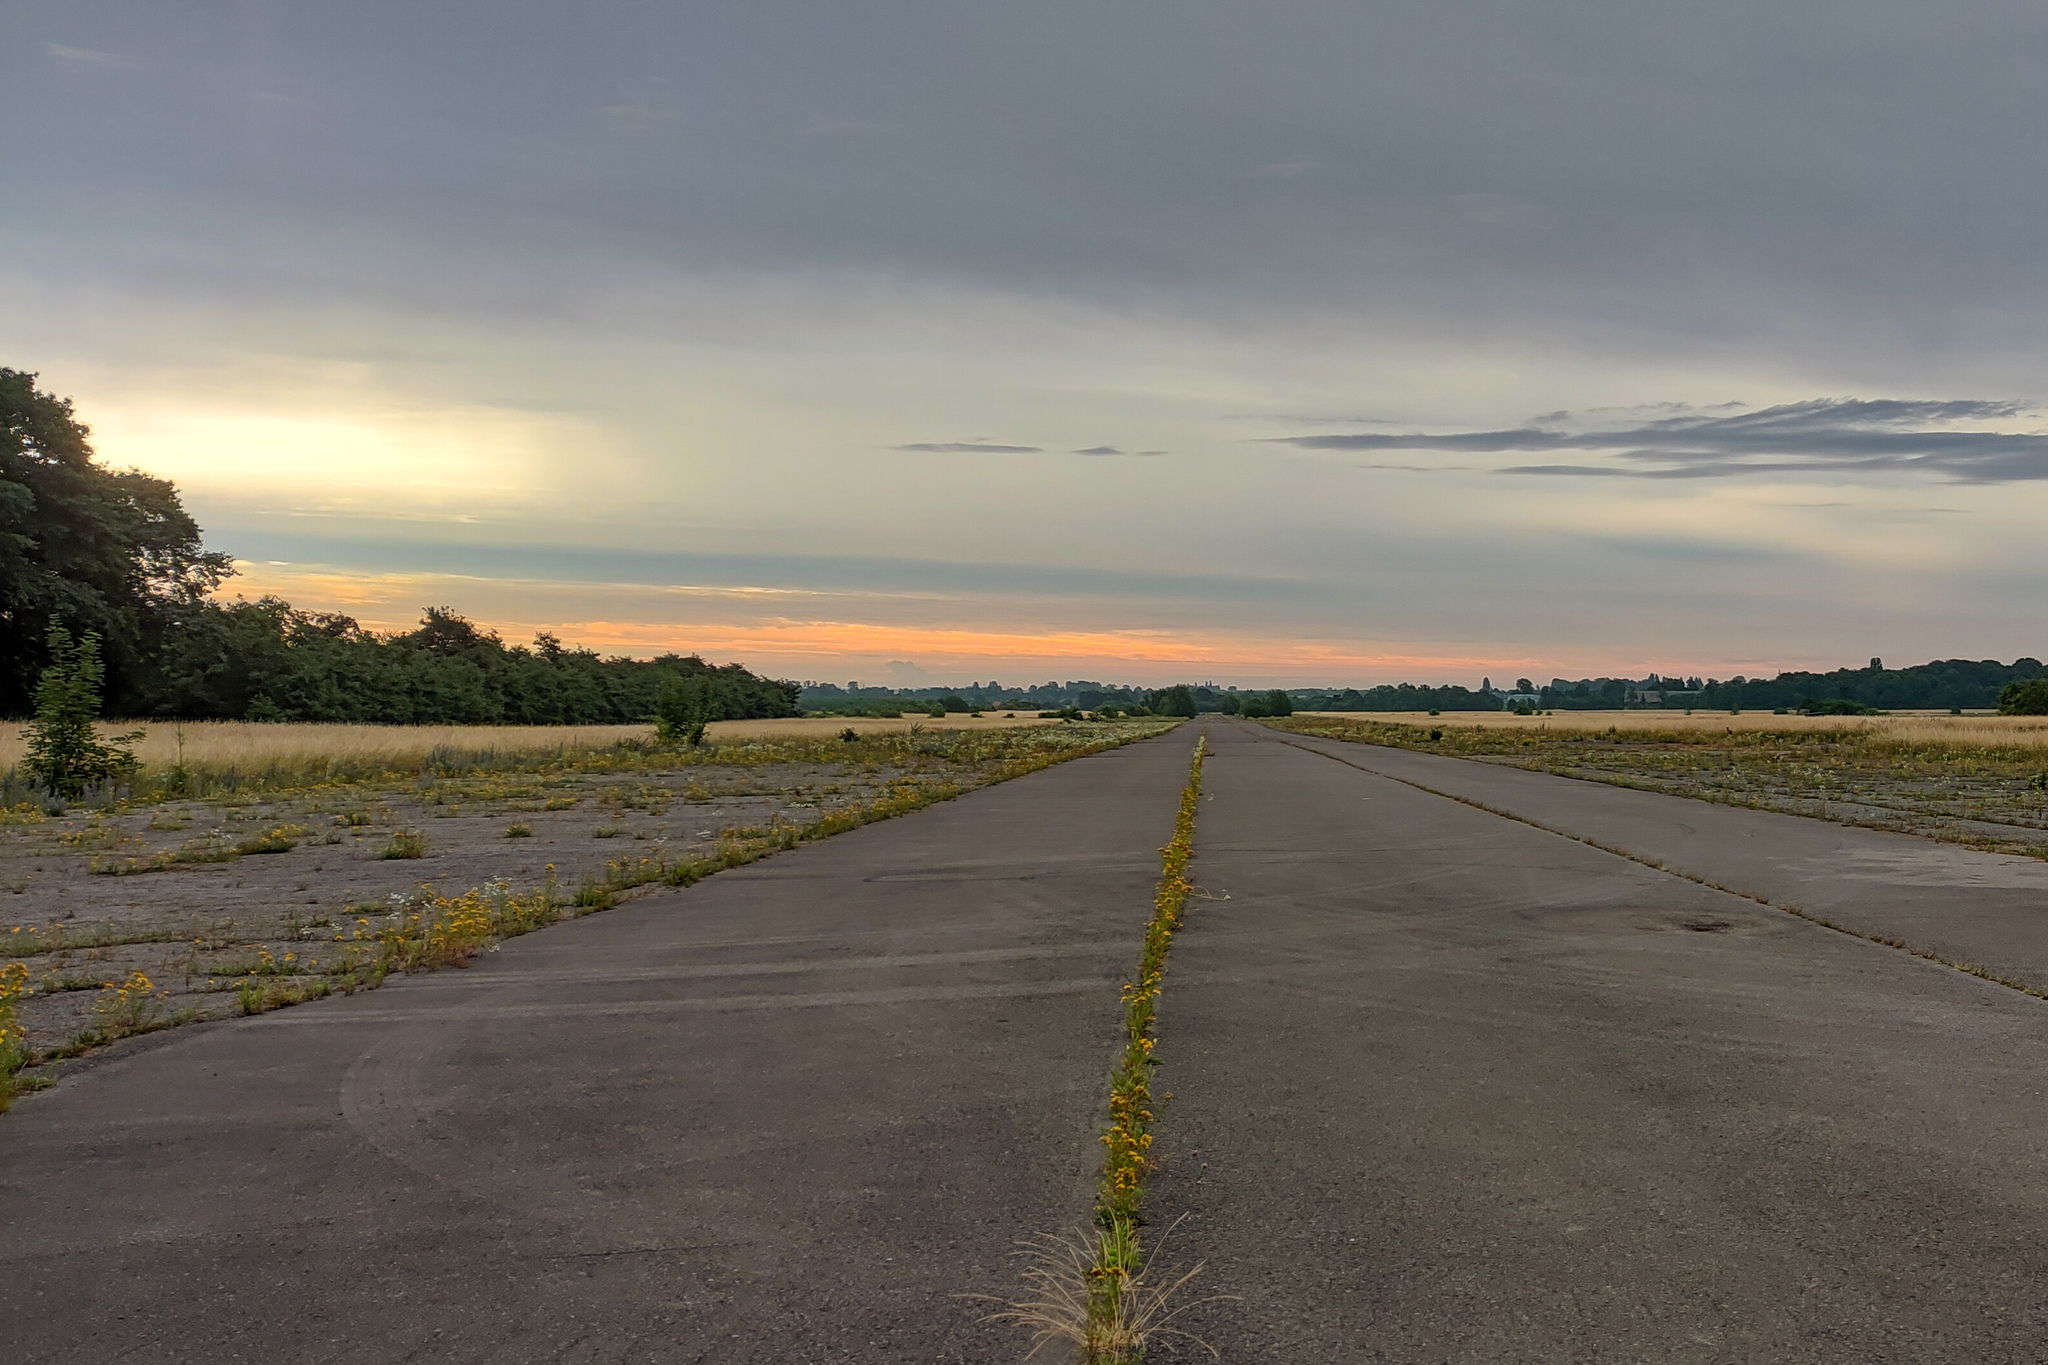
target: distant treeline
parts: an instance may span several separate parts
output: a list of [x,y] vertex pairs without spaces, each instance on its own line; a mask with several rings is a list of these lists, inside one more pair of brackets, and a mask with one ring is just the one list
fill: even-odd
[[1772,678],[1684,679],[1652,677],[1642,681],[1610,679],[1555,680],[1541,690],[1541,706],[1553,709],[1609,709],[1620,706],[1797,711],[1875,709],[1988,709],[1996,707],[2005,687],[2048,675],[2040,660],[2024,656],[2007,665],[1996,660],[1943,660],[1891,670],[1875,659],[1865,668],[1844,668],[1825,673],[1801,671],[1782,673]]
[[[2048,676],[2048,666],[2024,656],[2009,665],[1996,661],[1945,660],[1904,668],[1846,668],[1827,673],[1787,672],[1770,679],[1676,677],[1557,679],[1542,685],[1518,678],[1512,687],[1398,684],[1359,689],[1293,688],[1281,693],[1296,710],[1355,712],[1476,712],[1505,710],[1510,696],[1530,697],[1535,708],[1559,710],[1648,709],[1993,709],[2007,685]],[[992,682],[959,687],[893,688],[805,684],[800,702],[808,712],[837,714],[889,713],[942,702],[952,709],[1148,709],[1156,714],[1220,713],[1275,714],[1272,692],[1187,684],[1157,690],[1083,681],[1008,687]]]
[[705,678],[711,720],[796,716],[798,684],[759,678],[739,665],[714,666],[695,656],[667,655],[654,659],[605,658],[542,633],[531,647],[510,645],[445,608],[429,608],[416,631],[387,635],[367,630],[346,616],[298,611],[275,597],[252,602],[193,604],[164,623],[142,669],[132,671],[108,700],[111,713],[134,716],[423,724],[616,724],[649,720],[665,679]]
[[510,645],[445,608],[428,608],[418,629],[394,635],[369,631],[347,616],[300,611],[272,596],[256,601],[182,603],[148,621],[142,648],[125,651],[124,668],[109,677],[107,711],[121,716],[417,724],[604,724],[641,722],[654,716],[656,696],[667,677],[706,678],[715,718],[795,716],[798,685],[761,679],[737,665],[713,666],[694,656],[669,655],[649,661],[603,657],[542,634],[531,647]]
[[1432,686],[1403,683],[1398,685],[1382,685],[1367,689],[1346,688],[1340,691],[1293,689],[1290,693],[1297,708],[1304,710],[1360,712],[1466,711],[1499,711],[1505,707],[1501,694],[1490,691],[1474,691],[1458,685]]
[[[2048,668],[2032,657],[2021,657],[2009,665],[1996,661],[1946,660],[1889,670],[1875,660],[1867,668],[1845,668],[1826,673],[1786,672],[1769,679],[1736,677],[1726,680],[1650,676],[1643,679],[1597,678],[1577,680],[1555,679],[1539,688],[1526,679],[1516,680],[1514,694],[1534,696],[1537,709],[1594,710],[1634,708],[1665,709],[1823,710],[1828,709],[1992,709],[1998,705],[2001,691],[2010,684],[2048,676]],[[1508,692],[1487,688],[1474,692],[1458,686],[1422,687],[1406,684],[1359,690],[1292,689],[1298,709],[1344,711],[1498,711],[1506,708]]]

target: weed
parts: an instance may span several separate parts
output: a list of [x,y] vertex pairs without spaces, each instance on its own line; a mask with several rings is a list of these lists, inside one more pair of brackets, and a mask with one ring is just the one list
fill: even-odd
[[[1022,1276],[1034,1298],[1012,1303],[983,1320],[1015,1323],[1033,1331],[1029,1360],[1048,1344],[1062,1342],[1080,1349],[1083,1361],[1121,1364],[1142,1360],[1147,1342],[1164,1336],[1191,1342],[1220,1359],[1219,1351],[1191,1334],[1167,1325],[1184,1311],[1235,1296],[1215,1296],[1170,1307],[1171,1300],[1204,1270],[1201,1263],[1167,1282],[1154,1281],[1152,1267],[1166,1239],[1135,1269],[1115,1273],[1112,1293],[1097,1261],[1097,1239],[1079,1234],[1064,1236],[1044,1234],[1021,1244],[1019,1256],[1028,1263]],[[1099,1307],[1107,1299],[1107,1312]]]
[[296,952],[286,952],[280,959],[266,947],[259,945],[257,956],[254,960],[229,964],[218,964],[207,969],[207,974],[217,976],[296,976],[304,970],[298,962]]
[[235,850],[238,854],[247,855],[275,854],[291,851],[308,831],[298,826],[280,826],[244,839],[235,845]]
[[381,859],[418,859],[426,856],[429,842],[424,832],[405,830],[394,832],[390,843],[376,855]]
[[301,981],[274,981],[266,983],[254,976],[240,982],[237,992],[237,1008],[241,1015],[253,1015],[323,997],[329,994],[334,987],[325,980]]
[[158,1015],[167,992],[158,992],[150,978],[137,969],[122,983],[107,982],[92,1006],[96,1032],[101,1040],[109,1041],[148,1031]]
[[1138,1228],[1145,1180],[1152,1167],[1154,1109],[1150,1081],[1156,1064],[1156,1010],[1172,938],[1182,919],[1192,886],[1187,879],[1206,745],[1198,740],[1170,841],[1162,851],[1162,870],[1136,976],[1122,988],[1125,1047],[1111,1078],[1110,1121],[1100,1138],[1107,1149],[1096,1202],[1096,1229],[1092,1238],[1040,1237],[1024,1279],[1039,1296],[992,1316],[1033,1328],[1033,1354],[1050,1341],[1063,1340],[1081,1347],[1086,1365],[1132,1365],[1142,1359],[1148,1337],[1185,1335],[1165,1326],[1180,1310],[1167,1310],[1167,1300],[1202,1270],[1199,1266],[1160,1288],[1150,1278],[1151,1258],[1143,1255]]
[[26,963],[14,962],[0,968],[0,1113],[8,1108],[17,1089],[16,1075],[29,1060],[25,1031],[17,1022],[15,1004],[34,993]]
[[617,825],[602,825],[593,828],[591,832],[593,838],[604,839],[614,838],[626,832],[626,827]]
[[333,823],[336,827],[351,828],[361,828],[369,826],[372,822],[372,817],[368,812],[356,810],[341,813],[336,816]]
[[335,973],[351,973],[366,966],[376,981],[393,970],[408,972],[462,964],[494,940],[526,933],[552,923],[561,915],[551,866],[544,885],[526,894],[515,893],[503,880],[474,888],[455,897],[436,897],[422,890],[411,897],[394,896],[390,912],[379,921],[361,916],[349,941],[352,952],[369,950],[368,960],[351,955]]
[[504,837],[510,839],[529,838],[534,836],[531,826],[525,823],[513,823],[507,827],[504,833]]

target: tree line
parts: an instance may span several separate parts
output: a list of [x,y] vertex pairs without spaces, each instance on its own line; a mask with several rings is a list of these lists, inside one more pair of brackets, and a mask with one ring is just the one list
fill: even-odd
[[0,367],[0,715],[27,715],[40,679],[70,639],[90,636],[103,667],[106,711],[123,716],[428,724],[593,724],[642,722],[656,715],[667,684],[671,711],[708,720],[797,715],[798,685],[674,653],[651,660],[605,658],[542,633],[530,646],[510,644],[445,608],[428,608],[416,630],[386,634],[366,629],[346,615],[302,611],[275,597],[223,603],[212,596],[234,573],[228,556],[204,549],[200,530],[167,480],[100,465],[69,401],[38,391],[35,375]]

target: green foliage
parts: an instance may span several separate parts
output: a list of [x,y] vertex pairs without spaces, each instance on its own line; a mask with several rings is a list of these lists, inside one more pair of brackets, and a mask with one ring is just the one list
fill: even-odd
[[956,694],[949,694],[939,699],[934,705],[938,708],[937,714],[942,715],[948,713],[966,713],[972,709],[967,701]]
[[1877,708],[1851,699],[1838,697],[1820,701],[1807,701],[1801,706],[1802,713],[1817,716],[1852,716],[1882,714]]
[[702,745],[708,721],[724,717],[714,714],[715,705],[709,683],[701,677],[686,678],[673,675],[663,681],[656,701],[657,739],[665,745],[686,744],[692,747]]
[[1157,715],[1191,718],[1197,714],[1197,703],[1192,689],[1187,684],[1177,684],[1162,691],[1154,693],[1149,700],[1150,709]]
[[1286,717],[1292,714],[1294,709],[1292,697],[1284,690],[1275,689],[1263,694],[1253,694],[1239,698],[1239,713],[1248,718]]
[[199,528],[182,507],[172,483],[135,471],[112,471],[94,461],[86,427],[74,418],[70,402],[36,390],[36,375],[0,367],[0,715],[21,715],[27,710],[38,674],[51,661],[40,625],[54,617],[99,636],[107,651],[116,702],[123,704],[144,668],[144,660],[172,616],[198,602],[232,572],[228,556],[203,552]]
[[34,719],[22,734],[28,749],[20,767],[30,783],[59,798],[78,799],[90,787],[106,787],[138,766],[128,746],[141,737],[140,730],[105,742],[98,737],[93,723],[99,714],[104,671],[99,655],[99,637],[92,631],[75,642],[68,630],[53,621],[46,637],[47,664],[36,687]]
[[134,709],[143,714],[204,718],[415,724],[614,724],[639,722],[656,715],[662,687],[673,679],[700,679],[709,719],[773,718],[797,715],[798,684],[762,679],[738,665],[712,666],[696,656],[667,655],[648,661],[602,657],[541,634],[531,647],[511,645],[446,608],[427,607],[418,630],[387,636],[365,630],[348,616],[299,611],[276,597],[250,602],[196,604],[178,614],[178,631],[164,639]]
[[2048,678],[2038,678],[2027,681],[2009,683],[1998,693],[1998,707],[2001,714],[2012,715],[2048,715]]

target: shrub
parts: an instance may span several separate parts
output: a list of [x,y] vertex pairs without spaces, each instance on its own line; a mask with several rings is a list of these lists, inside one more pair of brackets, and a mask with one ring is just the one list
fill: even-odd
[[529,824],[523,823],[513,823],[507,827],[504,837],[511,839],[533,837],[533,832]]
[[423,832],[402,830],[395,833],[390,844],[377,855],[383,859],[416,859],[425,857],[428,849],[428,838]]
[[2006,715],[2048,715],[2048,678],[2038,678],[2020,682],[2009,683],[1998,694],[1998,706],[2000,713]]
[[99,713],[104,675],[97,634],[89,631],[75,643],[68,630],[53,621],[46,638],[52,662],[42,672],[36,691],[34,719],[21,736],[29,742],[21,767],[31,782],[56,798],[81,799],[89,787],[106,787],[138,766],[128,746],[143,736],[140,730],[102,742],[92,724]]
[[662,682],[656,701],[657,741],[667,745],[686,744],[693,748],[702,744],[708,722],[717,718],[715,701],[708,681],[701,677],[684,677],[672,674]]

